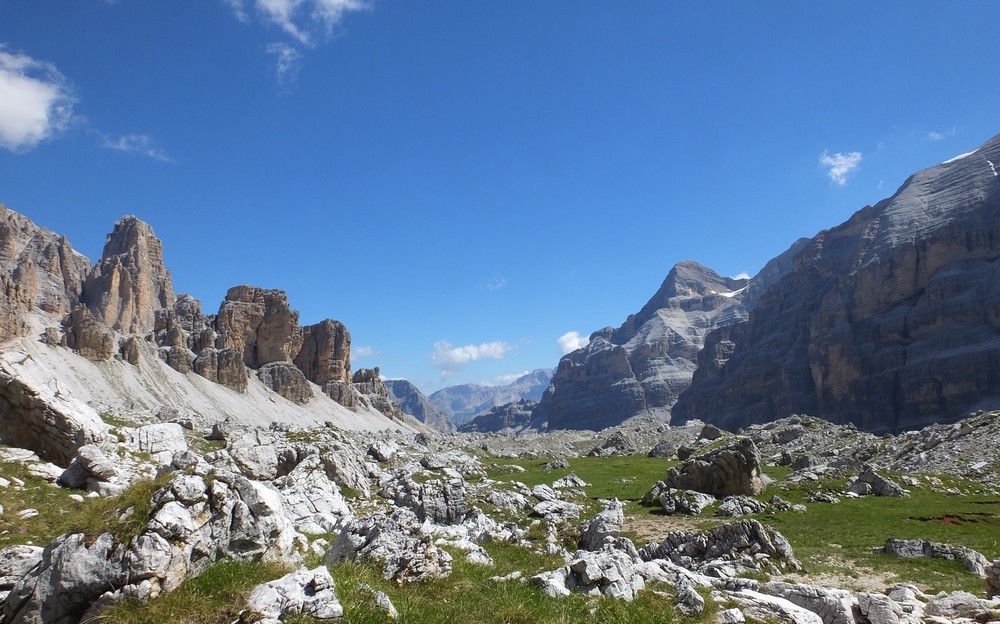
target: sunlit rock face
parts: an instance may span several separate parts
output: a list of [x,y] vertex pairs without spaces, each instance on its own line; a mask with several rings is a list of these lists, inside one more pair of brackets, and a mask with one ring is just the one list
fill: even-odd
[[696,367],[695,360],[709,331],[745,321],[762,291],[790,268],[790,251],[771,261],[754,279],[727,278],[694,261],[681,262],[671,269],[658,291],[637,314],[631,315],[618,329],[606,328],[591,335],[589,344],[563,357],[555,374],[533,415],[534,425],[557,429],[599,429],[617,424],[634,416],[651,416],[666,420],[678,397],[690,384]]
[[164,266],[162,244],[149,225],[131,216],[126,216],[117,223],[107,238],[101,259],[88,275],[84,284],[82,298],[94,316],[112,329],[127,333],[144,335],[154,329],[157,311],[173,309],[176,300],[169,271]]
[[680,399],[672,412],[676,421],[697,418],[731,428],[803,412],[877,432],[916,428],[930,423],[955,420],[977,408],[995,405],[1000,398],[1000,209],[1000,179],[993,163],[1000,162],[1000,137],[995,137],[972,153],[914,174],[892,197],[859,211],[843,224],[819,233],[795,256],[793,269],[765,293],[746,321],[708,336],[692,386]]

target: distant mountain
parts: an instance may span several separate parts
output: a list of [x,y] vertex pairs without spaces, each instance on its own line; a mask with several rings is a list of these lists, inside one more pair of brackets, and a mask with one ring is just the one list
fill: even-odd
[[858,211],[845,223],[816,235],[793,257],[793,268],[764,293],[748,318],[708,335],[692,385],[674,406],[675,420],[700,419],[733,429],[801,412],[879,432],[918,428],[931,423],[954,421],[977,409],[1000,405],[1000,180],[996,166],[1000,161],[1000,136],[996,136],[976,150],[911,176],[892,197]]
[[630,315],[618,329],[608,327],[592,334],[588,345],[563,357],[533,416],[533,427],[553,429],[603,429],[637,416],[669,419],[671,407],[690,383],[696,367],[695,358],[702,348],[705,336],[713,329],[744,321],[766,287],[791,268],[791,255],[803,242],[798,242],[784,254],[773,260],[752,279],[727,278],[694,261],[683,261],[672,268],[657,291],[638,313]]
[[404,379],[391,379],[384,382],[389,391],[390,398],[398,405],[402,412],[410,415],[429,426],[437,430],[446,432],[454,430],[454,426],[446,413],[437,406],[412,383]]
[[477,415],[487,412],[495,407],[523,399],[538,400],[550,382],[553,373],[552,369],[537,369],[518,378],[510,384],[504,385],[463,384],[444,388],[431,394],[429,398],[432,403],[449,416],[450,420],[457,426],[467,422]]
[[533,411],[537,405],[537,401],[529,399],[521,399],[514,402],[495,407],[484,413],[478,415],[469,421],[460,426],[458,430],[464,433],[481,432],[479,433],[498,432],[516,433],[526,428],[530,423]]

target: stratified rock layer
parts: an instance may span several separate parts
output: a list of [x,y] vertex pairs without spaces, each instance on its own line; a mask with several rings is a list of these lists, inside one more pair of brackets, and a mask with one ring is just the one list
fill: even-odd
[[1000,162],[1000,137],[994,138],[973,153],[914,174],[891,198],[860,210],[844,224],[816,235],[795,257],[793,270],[764,294],[747,321],[708,336],[693,383],[673,409],[677,421],[697,418],[733,429],[798,413],[809,413],[837,423],[850,423],[870,431],[902,430],[959,418],[1000,398],[1000,206],[1000,179],[991,163]]

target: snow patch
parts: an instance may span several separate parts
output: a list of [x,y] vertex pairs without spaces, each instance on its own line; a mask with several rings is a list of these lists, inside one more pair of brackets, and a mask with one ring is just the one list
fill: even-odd
[[978,151],[978,147],[977,149],[956,156],[943,162],[942,164],[949,164],[958,161],[976,153]]
[[996,177],[1000,176],[997,171],[996,167],[993,162],[987,159],[986,160],[987,164],[989,165],[994,176]]

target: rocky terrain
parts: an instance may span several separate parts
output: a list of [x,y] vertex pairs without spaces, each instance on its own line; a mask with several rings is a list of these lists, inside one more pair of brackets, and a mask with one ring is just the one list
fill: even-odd
[[[651,595],[661,610],[722,622],[750,621],[891,623],[987,621],[1000,611],[1000,563],[989,523],[984,528],[991,551],[909,535],[882,534],[869,550],[881,553],[880,565],[936,558],[959,562],[980,596],[957,590],[932,594],[917,576],[885,584],[852,584],[849,563],[842,576],[815,573],[825,555],[796,555],[799,542],[769,525],[827,513],[841,499],[857,501],[845,514],[877,505],[877,499],[946,496],[998,496],[1000,413],[992,412],[902,435],[880,437],[809,416],[796,416],[732,433],[699,422],[673,428],[655,420],[639,420],[601,432],[565,431],[544,435],[442,434],[250,427],[225,423],[188,431],[179,424],[120,425],[78,447],[65,466],[45,462],[29,449],[0,448],[0,603],[0,623],[117,621],[119,607],[151,601],[151,608],[224,561],[285,566],[286,571],[234,599],[232,617],[237,621],[280,622],[294,615],[306,622],[351,621],[352,613],[379,613],[393,619],[408,608],[409,589],[479,569],[509,570],[510,564],[496,559],[511,549],[524,552],[521,566],[489,582],[501,592],[518,585],[555,605],[581,597],[594,609],[616,600],[642,607]],[[24,507],[25,496],[58,496],[74,513],[44,547],[17,541],[55,510]],[[660,476],[631,485],[615,484],[598,462],[591,470],[604,485],[587,482],[570,467],[587,468],[585,460],[640,466],[651,461]],[[348,580],[361,565],[386,582],[365,589]],[[101,501],[119,501],[115,514],[87,522]],[[522,482],[543,461],[541,483]],[[588,493],[596,487],[621,494],[610,499]],[[472,621],[495,621],[488,614],[477,614]],[[344,595],[369,597],[344,603]],[[643,504],[661,510],[650,516]]]
[[992,164],[1000,158],[1000,137],[995,137],[971,153],[912,175],[892,197],[859,211],[843,224],[818,234],[795,255],[793,269],[765,292],[747,319],[707,336],[692,385],[679,399],[673,413],[678,422],[692,417],[735,428],[794,413],[809,413],[834,422],[849,423],[870,431],[898,431],[958,419],[973,410],[995,406],[1000,390],[996,358],[998,329],[997,261],[1000,256],[1000,183]]
[[332,319],[302,328],[283,291],[243,285],[231,288],[215,314],[203,314],[200,302],[187,295],[175,295],[169,271],[164,267],[162,246],[150,227],[132,216],[123,218],[108,236],[101,259],[94,266],[63,238],[0,206],[0,279],[5,284],[0,301],[0,330],[5,338],[0,363],[0,442],[31,448],[55,461],[68,461],[80,444],[95,441],[107,431],[107,418],[125,414],[152,422],[167,420],[204,425],[225,419],[265,427],[274,421],[302,425],[332,423],[344,429],[418,428],[422,425],[400,412],[379,379],[377,370],[350,371],[350,335],[344,325]]

